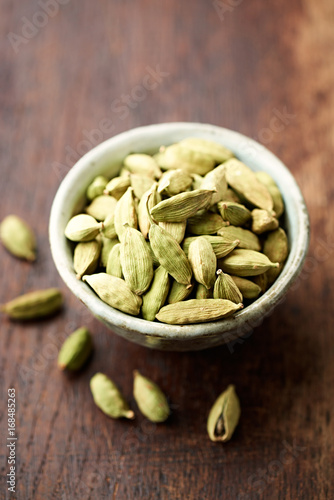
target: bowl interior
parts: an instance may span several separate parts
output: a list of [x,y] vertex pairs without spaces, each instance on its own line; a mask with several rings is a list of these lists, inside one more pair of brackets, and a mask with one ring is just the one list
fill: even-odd
[[[194,123],[168,123],[137,128],[114,137],[97,146],[81,158],[62,181],[53,203],[50,220],[50,240],[53,257],[57,268],[64,281],[74,294],[90,308],[93,314],[110,326],[114,325],[150,336],[186,339],[228,333],[234,331],[242,331],[244,322],[251,324],[270,312],[281,299],[300,271],[308,248],[309,226],[307,210],[301,193],[292,175],[279,159],[257,142],[233,131],[210,125]],[[76,279],[72,264],[73,248],[64,235],[65,226],[70,218],[81,210],[85,203],[85,191],[90,182],[98,175],[103,174],[111,178],[118,174],[124,157],[131,152],[155,153],[161,145],[168,145],[190,136],[212,140],[222,144],[233,151],[237,157],[255,171],[262,170],[270,174],[276,182],[282,194],[285,205],[285,214],[284,225],[288,234],[290,252],[283,270],[278,279],[264,295],[236,314],[235,318],[208,323],[189,325],[167,325],[130,316],[114,309],[102,302],[86,284]]]

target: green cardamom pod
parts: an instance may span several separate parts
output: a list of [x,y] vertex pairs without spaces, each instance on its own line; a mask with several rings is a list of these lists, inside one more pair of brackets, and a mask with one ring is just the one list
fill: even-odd
[[91,335],[86,327],[81,327],[72,333],[64,342],[60,350],[58,358],[58,365],[61,370],[77,371],[83,366],[91,354],[93,349],[93,344]]
[[212,299],[213,297],[213,291],[211,287],[211,289],[207,289],[205,286],[200,283],[197,283],[196,288],[196,294],[195,296],[197,300],[202,299]]
[[285,232],[281,227],[270,233],[269,233],[264,243],[263,252],[270,260],[274,259],[275,261],[280,263],[279,268],[275,269],[271,269],[266,272],[266,276],[268,280],[268,284],[272,284],[278,276],[283,269],[283,265],[288,255],[288,241],[287,236]]
[[27,223],[16,215],[9,215],[3,219],[0,225],[0,239],[7,250],[14,256],[30,261],[34,261],[36,258],[36,241],[34,233]]
[[131,174],[130,178],[131,180],[131,185],[134,191],[134,194],[138,200],[141,200],[142,196],[150,189],[155,182],[154,178],[142,175],[136,174]]
[[86,213],[94,218],[99,221],[104,221],[110,213],[114,213],[117,202],[117,200],[111,196],[106,195],[102,195],[93,199],[93,200],[85,209]]
[[98,223],[93,217],[87,214],[80,214],[71,218],[67,225],[65,229],[65,235],[69,240],[77,242],[84,241],[89,241],[94,240],[103,228],[103,222]]
[[[278,274],[280,272],[280,268],[273,268],[266,271],[266,272],[256,276],[253,276],[252,279],[254,283],[255,284],[260,287],[260,292],[265,293],[268,288],[269,282],[268,276],[272,271],[277,272],[278,270]],[[276,274],[275,278],[275,280],[277,276]]]
[[151,210],[151,216],[158,222],[181,222],[186,220],[193,215],[199,210],[207,206],[212,196],[213,192],[212,190],[199,190],[181,193],[172,197],[162,201],[156,205]]
[[238,424],[241,412],[239,399],[235,391],[235,387],[233,385],[229,385],[227,389],[219,396],[210,411],[207,422],[207,431],[211,440],[215,442],[217,441],[226,442],[230,440],[237,425]]
[[208,289],[212,288],[215,282],[215,274],[217,266],[217,259],[211,244],[204,238],[198,237],[189,246],[188,258],[194,274],[195,280],[203,285]]
[[6,313],[11,319],[18,320],[28,320],[37,319],[52,315],[59,311],[63,303],[63,297],[61,291],[56,288],[51,288],[49,289],[39,290],[22,295],[1,306],[0,307],[0,311]]
[[265,172],[256,172],[256,177],[262,184],[266,186],[268,190],[271,195],[274,204],[273,209],[276,214],[276,217],[279,218],[283,214],[284,210],[284,204],[281,193],[277,185],[271,176]]
[[263,232],[270,231],[277,229],[279,225],[278,221],[272,214],[265,210],[257,209],[252,210],[252,231],[257,234],[262,234]]
[[213,296],[214,299],[226,299],[238,304],[244,300],[242,294],[232,278],[232,277],[227,274],[223,273],[222,269],[217,269],[217,278],[214,285]]
[[[191,293],[194,287],[194,284],[188,285],[181,284],[174,280],[173,280],[167,302],[171,304],[185,300]],[[161,308],[163,305],[162,303]],[[157,314],[158,310],[156,313]]]
[[[256,283],[247,279],[236,276],[231,276],[231,277],[245,299],[256,299],[259,295],[261,292],[261,287]],[[266,275],[265,274],[265,273],[262,274],[254,277],[255,278],[259,278]]]
[[156,383],[140,374],[137,369],[134,373],[134,385],[133,394],[139,409],[143,415],[151,421],[157,423],[164,422],[168,417],[170,413],[168,402],[166,397]]
[[160,265],[159,261],[155,255],[152,249],[151,245],[149,241],[146,241],[146,244],[148,248],[149,249],[153,264],[154,267],[159,267]]
[[74,252],[73,266],[75,271],[77,274],[77,278],[81,279],[84,274],[90,274],[94,273],[98,266],[101,250],[101,241],[95,239],[91,241],[87,242],[81,242],[76,245]]
[[251,213],[244,205],[232,202],[224,201],[218,202],[218,209],[223,219],[224,220],[229,222],[234,226],[241,226],[245,224],[251,217]]
[[279,263],[272,263],[264,254],[252,250],[236,249],[220,261],[219,264],[222,270],[227,273],[243,277],[244,276],[255,276],[265,272],[271,268],[275,268],[279,267]]
[[103,223],[103,226],[102,233],[105,238],[113,239],[117,238],[117,235],[115,225],[115,216],[114,212],[111,212],[106,218]]
[[182,284],[189,285],[191,284],[192,271],[191,266],[184,252],[177,241],[166,231],[155,223],[151,216],[148,206],[149,198],[147,201],[147,209],[150,222],[149,238],[151,247],[159,262],[175,280]]
[[125,175],[116,177],[110,180],[106,186],[104,192],[104,194],[109,195],[118,200],[120,199],[131,185],[130,174],[129,172],[125,172]]
[[182,221],[184,222],[159,222],[159,226],[161,227],[171,235],[173,236],[176,241],[180,244],[183,241],[187,225],[187,221]]
[[223,228],[224,222],[221,216],[217,214],[209,212],[205,212],[203,213],[197,214],[187,220],[187,228],[189,233],[196,235],[207,235],[216,234],[219,230]]
[[95,404],[108,416],[115,419],[124,417],[128,419],[134,419],[135,415],[124,398],[117,386],[109,377],[101,373],[97,373],[90,379],[90,388]]
[[127,225],[126,226],[122,241],[121,240],[120,254],[122,270],[125,281],[133,292],[141,296],[148,288],[153,278],[153,262],[144,237],[141,232]]
[[210,140],[200,138],[196,137],[192,137],[181,140],[179,143],[180,145],[189,147],[192,151],[198,151],[209,157],[213,159],[215,163],[222,163],[234,156],[233,152],[222,145]]
[[[217,258],[218,259],[223,257],[227,255],[233,251],[237,247],[239,243],[239,239],[233,240],[225,237],[219,236],[206,235],[202,235],[201,238],[204,238],[211,244]],[[188,237],[184,239],[182,247],[186,255],[188,255],[189,248],[191,243],[199,237],[196,236],[194,237]]]
[[109,254],[108,260],[106,268],[106,273],[113,276],[124,279],[123,275],[120,254],[120,247],[121,247],[120,243],[117,243],[111,250]]
[[201,187],[204,177],[195,173],[193,173],[191,174],[192,180],[192,187],[191,185],[192,190],[196,190],[201,189]]
[[225,169],[224,165],[219,165],[210,172],[206,174],[201,185],[201,189],[205,190],[211,190],[215,191],[212,196],[210,203],[210,205],[214,205],[220,201],[225,199],[225,195],[227,190],[227,185],[226,178]]
[[128,224],[131,228],[137,229],[137,217],[136,206],[134,198],[133,188],[129,187],[122,197],[118,201],[115,210],[115,216],[114,221],[116,232],[120,241],[122,241],[122,238],[125,231],[125,224]]
[[169,288],[169,276],[167,271],[160,265],[154,272],[153,280],[149,289],[144,294],[142,298],[143,300],[141,311],[144,319],[150,321],[154,321],[156,315],[165,302],[168,294]]
[[189,146],[178,143],[179,144],[174,144],[165,148],[160,148],[160,153],[154,156],[162,170],[177,169],[181,169],[191,174],[198,174],[202,176],[206,174],[213,169],[215,165],[215,161],[213,158],[202,152],[193,150]]
[[131,154],[127,156],[124,160],[124,166],[132,173],[149,176],[153,178],[159,179],[161,177],[162,173],[159,167],[154,158],[149,155],[140,153],[134,153],[136,154]]
[[97,176],[88,187],[86,193],[87,198],[91,201],[95,198],[103,194],[105,188],[108,183],[108,179],[106,177],[102,176]]
[[139,203],[138,208],[138,225],[143,235],[147,240],[150,227],[150,223],[149,219],[146,205],[148,199],[148,206],[151,210],[155,205],[161,201],[161,195],[157,191],[158,185],[156,182],[142,197]]
[[163,174],[159,182],[158,191],[160,193],[166,194],[168,196],[173,196],[186,191],[192,186],[193,180],[192,176],[188,173],[180,169],[171,169]]
[[132,292],[131,290],[124,280],[104,273],[100,273],[96,274],[83,276],[82,280],[88,283],[90,286],[101,299],[103,301],[112,307],[121,311],[135,316],[139,314],[142,301],[141,297]]
[[259,239],[257,235],[246,229],[238,227],[233,226],[223,227],[216,232],[220,236],[233,240],[238,239],[239,241],[238,248],[248,249],[257,251],[261,251],[261,244]]
[[102,236],[101,243],[102,241],[102,246],[100,258],[100,266],[106,268],[107,266],[109,255],[112,249],[115,245],[119,243],[119,240],[116,238],[111,240]]
[[248,202],[257,207],[269,211],[273,211],[273,200],[266,186],[263,185],[257,178],[253,171],[239,160],[232,158],[225,163],[226,175],[226,179],[229,186],[242,195]]
[[161,322],[169,324],[189,324],[213,321],[230,316],[239,310],[243,308],[243,303],[236,304],[228,300],[222,299],[191,299],[189,300],[167,305],[161,308],[156,317]]
[[238,195],[233,189],[229,188],[226,191],[224,198],[224,200],[241,204],[241,199]]

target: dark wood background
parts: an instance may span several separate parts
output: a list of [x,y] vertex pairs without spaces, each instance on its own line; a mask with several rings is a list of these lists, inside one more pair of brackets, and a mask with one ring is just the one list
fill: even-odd
[[[0,247],[1,275],[0,303],[32,289],[60,285],[66,297],[66,309],[54,319],[27,325],[14,324],[1,317],[0,353],[1,359],[1,498],[9,498],[6,485],[7,388],[15,387],[17,395],[17,493],[12,499],[229,499],[313,500],[333,499],[334,435],[334,322],[333,318],[334,278],[334,194],[333,185],[334,123],[334,3],[330,0],[274,0],[266,4],[259,0],[221,0],[218,10],[212,1],[104,0],[66,0],[44,20],[39,2],[1,0],[0,120],[1,218],[13,212],[27,219],[38,233],[39,257],[34,265],[18,261]],[[228,127],[260,140],[288,165],[302,188],[310,213],[312,233],[310,251],[300,280],[285,302],[250,336],[229,350],[226,346],[198,353],[167,353],[148,350],[122,340],[94,319],[62,283],[52,262],[48,241],[48,222],[51,203],[61,180],[83,150],[115,134],[140,125],[170,121],[200,121]],[[135,409],[132,394],[132,373],[135,367],[158,382],[169,397],[174,412],[167,423],[154,427],[138,413],[135,422],[109,420],[93,405],[88,379],[99,370],[115,378]],[[234,383],[241,400],[243,414],[232,441],[224,446],[210,442],[206,433],[206,417],[215,397],[230,383]],[[84,323],[93,331],[96,348],[92,361],[80,375],[68,377],[56,369],[56,356],[63,337]],[[156,88],[142,96],[136,93],[150,67],[164,72]],[[132,93],[135,97],[121,114],[115,100]],[[101,131],[105,118],[112,121],[113,128],[109,133]],[[274,126],[273,116],[283,115],[280,128]],[[40,28],[27,27],[30,20]]]

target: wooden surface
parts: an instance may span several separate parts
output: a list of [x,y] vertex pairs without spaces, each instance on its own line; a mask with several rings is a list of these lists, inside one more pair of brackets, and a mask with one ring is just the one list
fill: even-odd
[[[334,436],[334,348],[333,335],[334,265],[334,207],[333,172],[334,138],[334,5],[331,0],[303,1],[274,0],[266,5],[259,0],[225,0],[218,11],[211,1],[182,2],[174,0],[65,1],[43,27],[28,31],[25,18],[43,24],[39,2],[1,0],[0,120],[1,218],[12,212],[27,218],[38,234],[39,260],[33,265],[16,260],[0,247],[1,275],[0,303],[28,290],[59,285],[67,298],[64,312],[53,319],[22,326],[1,318],[1,498],[34,499],[196,499],[232,499],[309,500],[333,498]],[[61,179],[84,150],[114,134],[140,125],[170,121],[200,121],[228,127],[260,140],[288,165],[302,188],[310,213],[312,232],[310,252],[299,282],[272,316],[239,344],[196,353],[165,353],[147,350],[121,339],[97,322],[63,285],[52,262],[48,241],[48,221],[51,204]],[[93,405],[88,379],[99,370],[114,378],[136,409],[132,396],[132,373],[135,367],[158,382],[169,397],[173,412],[168,423],[157,426],[148,423],[138,412],[135,422],[109,420]],[[242,405],[242,418],[231,442],[223,446],[209,442],[206,432],[206,419],[211,404],[228,383],[235,383]],[[57,350],[64,336],[85,323],[94,334],[96,349],[93,359],[80,375],[68,377],[56,369]],[[15,387],[17,398],[17,494],[9,496],[6,487],[7,388]],[[137,87],[153,69],[164,73],[146,95]],[[133,97],[121,110],[119,101],[132,93]],[[10,32],[24,37],[8,37]]]

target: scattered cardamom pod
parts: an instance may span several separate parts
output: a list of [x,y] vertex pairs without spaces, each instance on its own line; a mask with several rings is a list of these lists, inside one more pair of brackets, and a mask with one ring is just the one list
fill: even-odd
[[217,441],[226,442],[230,440],[237,425],[238,424],[241,412],[239,399],[235,391],[235,387],[233,385],[229,385],[227,389],[219,396],[210,411],[207,422],[207,431],[211,440],[215,442]]
[[214,299],[226,299],[237,304],[243,301],[243,296],[236,284],[230,275],[226,274],[219,268],[217,271],[217,278],[214,285],[213,296]]
[[39,290],[22,295],[1,306],[0,307],[0,311],[6,313],[11,319],[18,320],[27,320],[38,319],[55,314],[57,312],[61,309],[63,302],[63,297],[61,291],[56,288],[51,288],[49,289]]
[[34,261],[36,258],[36,241],[34,233],[27,223],[22,219],[15,215],[7,215],[0,224],[0,239],[7,250],[14,256],[30,261]]
[[133,394],[139,409],[144,416],[154,423],[160,423],[165,421],[168,417],[170,413],[168,402],[166,397],[156,383],[140,374],[137,369],[134,373],[134,385]]
[[103,301],[112,307],[128,314],[136,316],[139,314],[142,303],[142,298],[131,291],[131,290],[124,280],[104,273],[100,273],[96,274],[83,276],[82,280],[88,283],[90,286],[101,299]]
[[143,301],[141,310],[143,318],[149,321],[154,321],[156,315],[165,302],[168,294],[170,282],[169,276],[167,271],[160,265],[154,272],[153,279],[149,289],[144,293],[142,297]]
[[189,300],[167,305],[161,308],[156,317],[161,322],[169,324],[186,324],[201,323],[221,319],[231,315],[243,308],[243,303],[236,304],[228,300],[222,299],[191,299]]
[[89,241],[94,240],[103,228],[103,222],[98,222],[91,216],[87,214],[80,214],[71,218],[67,225],[65,229],[65,235],[69,240],[77,242],[84,241]]
[[86,327],[81,327],[72,333],[64,342],[60,350],[58,357],[58,365],[61,370],[77,371],[85,364],[92,352],[93,346],[92,338],[90,333]]
[[88,242],[79,242],[76,246],[74,252],[73,266],[75,271],[77,274],[77,278],[81,279],[84,274],[90,274],[94,273],[98,266],[101,250],[101,241],[96,239]]
[[90,379],[90,388],[95,404],[109,417],[116,419],[124,417],[128,419],[134,419],[135,415],[124,398],[117,386],[109,377],[101,373],[97,373]]

